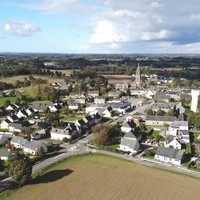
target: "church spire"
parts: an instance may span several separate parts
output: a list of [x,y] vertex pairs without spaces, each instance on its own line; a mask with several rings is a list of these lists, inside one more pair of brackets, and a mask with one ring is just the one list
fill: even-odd
[[140,76],[140,67],[138,62],[138,66],[136,72],[135,78],[135,82],[137,86],[140,86],[141,81]]

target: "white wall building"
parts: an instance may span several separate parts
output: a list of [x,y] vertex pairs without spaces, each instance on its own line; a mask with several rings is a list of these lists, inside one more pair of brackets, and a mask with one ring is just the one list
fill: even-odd
[[192,111],[196,113],[198,110],[198,104],[200,92],[200,90],[193,90],[195,89],[191,90],[192,101],[191,102],[191,111]]

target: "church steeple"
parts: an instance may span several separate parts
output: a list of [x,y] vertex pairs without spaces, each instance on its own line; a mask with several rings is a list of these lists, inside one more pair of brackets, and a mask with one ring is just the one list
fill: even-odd
[[135,78],[135,82],[137,86],[140,86],[141,81],[140,76],[140,67],[138,62],[138,66],[136,72]]

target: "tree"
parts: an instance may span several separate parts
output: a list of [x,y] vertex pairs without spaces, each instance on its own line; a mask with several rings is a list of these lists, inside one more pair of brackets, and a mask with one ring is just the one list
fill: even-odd
[[8,98],[6,101],[5,99],[4,106],[7,106],[11,104],[11,102]]
[[44,156],[44,152],[45,153],[43,148],[41,147],[43,146],[39,146],[36,151],[36,154],[35,155],[40,158],[42,158]]
[[158,109],[156,113],[157,116],[164,116],[164,111],[160,109]]
[[186,144],[185,154],[187,154],[191,155],[192,154],[191,143],[187,143],[189,144]]
[[152,109],[148,109],[147,111],[147,115],[153,115],[153,110]]
[[59,99],[58,93],[56,91],[53,87],[54,86],[51,86],[47,84],[37,84],[39,85],[35,85],[33,88],[33,90],[36,96],[37,100],[43,100],[56,101],[54,100]]
[[21,186],[28,182],[31,178],[32,170],[32,166],[30,160],[24,155],[19,154],[15,155],[10,159],[7,161],[6,165],[9,176],[11,176],[14,181],[20,186]]
[[166,116],[174,116],[174,113],[172,109],[171,109],[167,111]]
[[116,140],[120,134],[121,133],[118,126],[119,125],[111,126],[108,124],[101,124],[99,125],[95,125],[97,126],[93,127],[92,131],[93,131],[95,137],[94,142],[98,145],[111,145],[109,144],[115,143]]
[[35,131],[35,129],[31,127],[28,127],[25,132],[26,137],[30,139],[31,138],[31,134]]

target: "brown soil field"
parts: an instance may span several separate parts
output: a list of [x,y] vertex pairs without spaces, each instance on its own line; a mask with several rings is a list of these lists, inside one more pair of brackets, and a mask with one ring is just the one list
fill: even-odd
[[109,83],[113,83],[122,82],[120,83],[127,82],[131,82],[133,78],[132,76],[118,75],[101,75],[103,76],[107,79]]
[[36,181],[13,192],[7,199],[14,200],[20,200],[24,199],[29,200],[88,200],[161,200],[167,200],[171,199],[176,200],[196,200],[200,198],[200,188],[199,179],[194,178],[162,170],[155,168],[142,165],[116,158],[102,155],[86,155],[71,158],[64,162],[56,166]]

